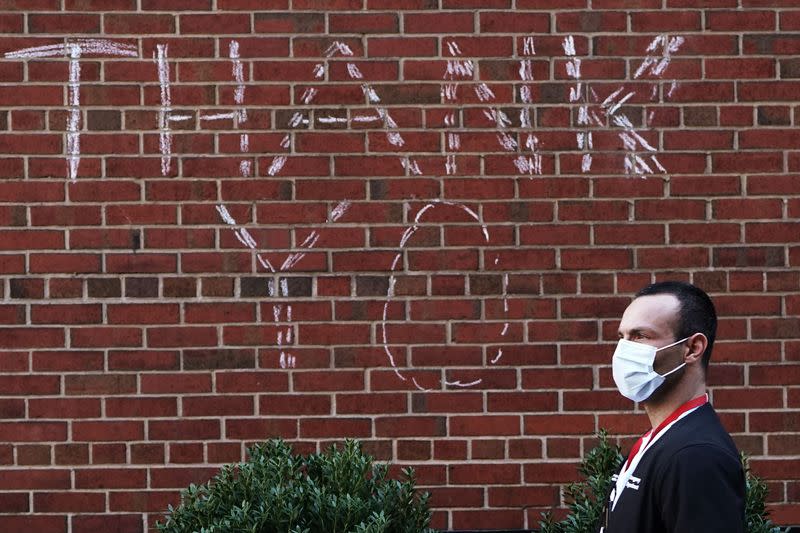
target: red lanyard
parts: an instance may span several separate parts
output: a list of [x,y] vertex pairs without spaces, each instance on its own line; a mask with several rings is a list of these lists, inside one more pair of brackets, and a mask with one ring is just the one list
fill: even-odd
[[650,436],[651,443],[656,435],[666,427],[678,419],[682,415],[688,411],[701,406],[708,402],[708,395],[704,394],[685,403],[676,410],[670,415],[657,427],[649,431],[638,439],[631,451],[626,462],[624,470],[628,469],[632,460],[636,455],[641,447],[644,438]]

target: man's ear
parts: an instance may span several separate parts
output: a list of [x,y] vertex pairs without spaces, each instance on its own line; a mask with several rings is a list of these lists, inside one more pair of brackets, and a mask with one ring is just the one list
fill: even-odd
[[698,363],[702,361],[702,357],[708,345],[708,338],[702,333],[698,332],[689,337],[690,338],[686,341],[689,349],[688,353],[684,357],[684,361],[688,364]]

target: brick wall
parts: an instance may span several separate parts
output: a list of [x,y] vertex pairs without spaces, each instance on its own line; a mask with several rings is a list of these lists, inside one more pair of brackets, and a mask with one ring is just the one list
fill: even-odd
[[648,424],[615,390],[609,366],[618,318],[633,292],[651,280],[689,279],[714,295],[722,319],[710,379],[713,401],[741,449],[751,454],[754,472],[768,480],[775,521],[800,524],[800,106],[800,14],[796,2],[773,0],[229,0],[0,0],[0,276],[3,301],[0,307],[0,530],[48,532],[145,531],[188,483],[205,481],[221,463],[241,460],[247,443],[280,435],[307,452],[344,437],[359,437],[377,457],[417,468],[420,483],[433,492],[436,527],[462,529],[535,527],[541,511],[560,505],[559,486],[577,478],[575,466],[601,427],[628,445]]

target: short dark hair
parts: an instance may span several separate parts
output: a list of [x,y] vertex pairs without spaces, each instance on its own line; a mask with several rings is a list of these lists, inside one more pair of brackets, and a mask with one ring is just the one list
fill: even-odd
[[677,339],[688,337],[698,332],[702,333],[708,338],[708,343],[702,358],[703,367],[707,369],[715,339],[717,323],[717,317],[714,305],[710,297],[701,289],[689,283],[680,281],[663,281],[648,285],[636,293],[635,298],[649,295],[670,294],[676,297],[679,302],[678,322],[675,333]]

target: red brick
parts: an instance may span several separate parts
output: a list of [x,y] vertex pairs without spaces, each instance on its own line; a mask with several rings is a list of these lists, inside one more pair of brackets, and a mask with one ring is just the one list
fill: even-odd
[[65,5],[65,9],[70,11],[74,10],[79,11],[132,11],[136,9],[136,0],[66,0]]
[[106,328],[98,326],[99,327],[91,327],[73,328],[70,332],[70,338],[73,347],[92,347],[103,346],[126,347],[136,347],[141,346],[142,338],[142,330],[135,328]]
[[324,8],[331,10],[357,10],[363,8],[363,0],[294,0],[292,7],[297,10],[318,9]]
[[91,445],[92,455],[92,460],[93,464],[102,465],[121,465],[125,463],[127,458],[126,449],[126,443],[112,443],[96,442]]
[[517,8],[522,9],[531,9],[535,10],[546,9],[560,9],[582,7],[586,6],[585,0],[517,0]]
[[500,509],[498,510],[486,510],[472,511],[466,510],[453,512],[453,527],[478,527],[482,528],[487,527],[501,527],[509,530],[518,529],[524,525],[524,512],[518,509]]
[[141,389],[144,394],[192,393],[211,392],[211,376],[208,374],[143,374],[141,380]]
[[447,430],[445,417],[408,417],[397,416],[393,417],[380,417],[375,419],[375,434],[379,437],[391,437],[444,436]]
[[800,231],[800,223],[795,223],[789,222],[785,223],[781,222],[764,222],[762,223],[751,223],[745,224],[745,241],[751,243],[779,243],[796,242]]
[[[171,11],[183,11],[188,10],[195,11],[212,10],[212,4],[211,0],[173,0],[169,7]],[[142,0],[141,7],[144,10],[155,10],[160,11],[164,9],[163,4],[158,0]]]
[[98,305],[85,304],[65,305],[51,305],[45,306],[31,306],[31,322],[41,324],[85,324],[100,323],[102,320],[102,308]]
[[109,360],[108,366],[110,370],[173,370],[178,368],[178,356],[177,352],[167,351],[117,351],[113,350],[109,352],[108,360]]
[[605,249],[601,257],[598,258],[596,249],[592,250],[571,249],[562,251],[561,257],[562,267],[567,270],[582,270],[591,264],[593,268],[614,269],[625,269],[631,267],[633,259],[630,250],[609,249]]
[[[322,33],[325,28],[325,21],[322,13],[283,13],[259,12],[254,15],[254,31],[260,34],[267,33],[299,33],[303,34],[316,33]],[[259,5],[259,10],[263,7]]]
[[94,34],[100,32],[100,14],[95,14],[91,15],[85,14],[69,14],[61,13],[59,14],[31,14],[28,18],[28,29],[30,33],[67,33],[71,35],[80,34]]
[[473,33],[475,24],[473,13],[435,13],[407,13],[403,14],[403,24],[404,32],[410,34],[428,33],[433,34],[444,32],[451,34],[458,33]]
[[[32,273],[60,273],[64,272],[79,273],[99,273],[101,270],[101,258],[100,254],[84,253],[34,253],[30,255],[30,266],[29,271]],[[59,289],[54,290],[53,282],[57,283],[59,280],[51,280],[51,296],[58,297],[66,297],[64,296],[55,296],[59,294]],[[80,283],[79,280],[71,280],[74,282]]]
[[590,415],[529,415],[524,417],[524,431],[526,435],[530,435],[575,434],[580,435],[589,434],[596,430],[595,426],[594,417]]
[[512,464],[454,464],[448,467],[448,476],[450,484],[459,485],[465,484],[488,485],[499,485],[519,483],[521,478],[520,465]]
[[522,375],[522,385],[525,390],[536,389],[544,389],[550,386],[554,383],[559,383],[559,388],[578,389],[589,388],[593,380],[592,376],[591,369],[577,368],[573,369],[567,368],[562,369],[537,369],[523,370]]
[[5,396],[16,395],[23,395],[27,396],[36,395],[52,395],[59,394],[60,390],[60,380],[58,376],[31,375],[28,376],[24,375],[17,376],[11,375],[2,375],[0,378],[0,392]]
[[[664,225],[644,224],[605,224],[595,226],[595,242],[598,244],[660,244],[665,243],[666,235]],[[670,238],[674,237],[670,232]]]
[[429,57],[437,55],[437,39],[433,37],[402,37],[371,37],[367,39],[369,53],[370,57],[393,57],[397,56],[408,57]]
[[171,464],[191,464],[204,463],[203,443],[170,443],[169,448],[169,456]]
[[221,28],[225,28],[226,33],[249,33],[251,28],[249,15],[245,14],[183,14],[179,15],[180,34],[213,34],[218,33]]
[[637,262],[641,267],[648,268],[673,268],[695,266],[699,267],[710,265],[710,259],[707,247],[677,247],[670,249],[647,249],[641,248],[637,250]]
[[164,463],[165,457],[164,445],[160,443],[158,444],[132,444],[130,448],[130,462],[133,464],[143,464]]
[[431,459],[431,449],[432,447],[430,442],[424,442],[413,440],[403,440],[397,442],[397,456],[399,460],[411,461],[416,460],[418,461]]
[[109,507],[112,512],[139,512],[143,511],[156,512],[160,512],[170,504],[174,504],[177,494],[175,491],[149,491],[145,493],[130,491],[115,491],[110,493],[109,498]]
[[775,407],[782,404],[782,391],[778,389],[742,390],[733,390],[719,389],[714,391],[714,404],[717,409],[767,409]]
[[131,441],[142,440],[144,437],[144,425],[140,422],[111,422],[100,421],[96,422],[75,422],[72,427],[72,432],[73,440],[78,441]]
[[366,33],[370,34],[391,33],[397,33],[399,28],[399,23],[397,15],[393,13],[359,14],[337,14],[333,13],[329,15],[329,33],[344,33],[348,34],[355,33]]
[[184,397],[182,404],[183,406],[183,415],[192,417],[199,416],[246,416],[254,414],[254,403],[252,398],[248,396],[230,396],[226,395],[221,397]]
[[667,0],[667,7],[690,7],[694,8],[699,7],[719,8],[730,7],[737,7],[738,3],[736,0],[703,0],[699,2],[695,0]]
[[222,393],[235,392],[253,392],[284,391],[288,390],[288,377],[285,372],[271,371],[247,372],[237,372],[229,371],[227,372],[219,372],[216,377],[216,383],[217,391]]
[[753,316],[764,315],[780,315],[781,311],[781,299],[776,296],[761,295],[757,297],[738,296],[730,295],[721,295],[715,297],[715,305],[719,316],[739,316],[745,314],[752,314]]
[[195,441],[216,440],[221,438],[220,421],[216,419],[198,419],[194,420],[154,420],[148,421],[148,434],[151,439],[156,440],[191,440]]
[[0,505],[0,509],[4,513],[26,513],[30,511],[29,502],[29,496],[27,493],[17,492],[9,493],[7,492],[4,496],[4,501]]
[[148,346],[153,347],[192,347],[213,346],[217,345],[217,333],[214,328],[194,327],[154,327],[147,329]]
[[463,440],[457,440],[450,439],[446,440],[440,440],[434,441],[434,458],[441,460],[462,460],[467,459],[467,441]]
[[794,385],[800,383],[800,372],[796,365],[777,365],[773,366],[761,366],[750,368],[750,377],[751,383],[758,386],[769,385]]
[[521,428],[520,417],[516,415],[487,415],[486,414],[471,416],[454,416],[450,418],[449,427],[449,434],[455,436],[512,436],[521,434]]
[[10,11],[25,11],[29,10],[52,11],[57,11],[60,7],[61,2],[58,0],[33,0],[22,2],[12,1],[3,2],[3,9]]
[[120,305],[111,305],[107,307],[108,324],[147,324],[178,323],[179,319],[179,306],[171,304],[124,304]]
[[442,7],[444,9],[462,9],[485,8],[507,8],[511,7],[511,0],[443,0]]
[[150,14],[105,14],[103,21],[104,32],[114,34],[175,33],[175,17],[167,14],[160,15]]
[[102,489],[137,488],[142,489],[145,487],[147,478],[147,471],[143,469],[131,468],[103,468],[101,469],[85,469],[77,470],[75,476],[75,484],[76,488],[85,489]]
[[485,459],[489,460],[494,459],[503,459],[505,456],[505,441],[497,439],[476,439],[471,442],[472,446],[472,459]]
[[212,463],[223,463],[240,462],[242,458],[241,444],[237,443],[209,443],[207,446],[208,461]]
[[45,531],[55,533],[67,533],[67,516],[63,515],[38,515],[26,514],[24,515],[6,515],[0,516],[0,527],[7,531]]
[[136,391],[136,376],[125,374],[89,374],[85,375],[67,375],[65,378],[65,393],[69,395],[93,395],[97,394],[102,395],[129,394]]
[[25,306],[15,305],[4,305],[0,307],[0,319],[3,324],[24,324],[26,321],[26,310]]
[[[263,415],[311,415],[318,416],[331,414],[332,404],[330,395],[295,395],[288,396],[281,394],[270,394],[259,396],[259,413]],[[339,411],[339,404],[337,400],[337,411],[344,413],[344,408]]]
[[39,466],[48,465],[52,464],[51,453],[50,445],[41,445],[34,444],[30,445],[16,445],[17,455],[16,463],[19,465]]
[[106,412],[105,410],[106,417],[112,418],[147,417],[162,417],[175,416],[177,413],[177,402],[175,398],[165,397],[156,398],[140,397],[128,397],[124,398],[105,398]]
[[559,493],[557,487],[539,486],[531,486],[529,487],[490,487],[488,491],[489,505],[492,507],[523,507],[534,505],[553,507],[557,505],[559,498]]
[[719,224],[700,223],[696,224],[670,224],[669,228],[670,234],[670,241],[677,244],[702,243],[734,243],[741,242],[741,228],[739,224]]
[[579,32],[616,31],[625,31],[627,28],[627,20],[626,13],[622,12],[613,12],[594,10],[584,10],[586,11],[568,12],[559,12],[556,16],[556,27],[559,32]]
[[0,478],[0,488],[3,490],[23,490],[27,489],[42,490],[62,490],[70,488],[70,471],[66,469],[51,468],[46,470],[32,469],[5,469],[2,478]]
[[367,0],[367,9],[376,9],[413,10],[428,9],[432,7],[432,4],[430,0]]
[[564,411],[585,411],[589,408],[600,411],[612,411],[627,410],[630,406],[630,402],[616,391],[567,391],[563,394]]
[[29,417],[34,418],[61,419],[99,418],[101,415],[101,403],[99,399],[88,398],[82,399],[73,398],[63,399],[57,399],[33,399],[29,400]]
[[770,435],[768,438],[769,455],[797,455],[798,449],[798,441],[795,435]]
[[16,445],[17,457],[15,462],[19,465],[37,466],[50,465],[52,462],[51,453],[51,449],[49,445],[30,444],[32,445]]
[[705,59],[706,76],[711,79],[726,79],[731,78],[731,72],[734,71],[738,73],[736,78],[774,78],[776,74],[776,65],[774,60],[770,59],[753,58],[731,59],[714,59]]
[[800,11],[794,10],[781,11],[779,15],[780,25],[780,30],[786,30],[797,29],[800,25]]
[[271,417],[267,419],[231,419],[226,422],[226,438],[231,439],[256,439],[260,441],[268,438],[279,437],[286,439],[291,438],[296,438],[298,434],[298,418],[282,419]]
[[67,437],[67,427],[65,422],[4,422],[0,424],[0,434],[5,442],[10,442],[66,441]]
[[0,418],[6,419],[25,418],[26,416],[25,402],[21,399],[5,399],[0,401]]
[[577,458],[581,457],[581,439],[577,438],[561,437],[551,437],[547,439],[547,456],[551,458]]

